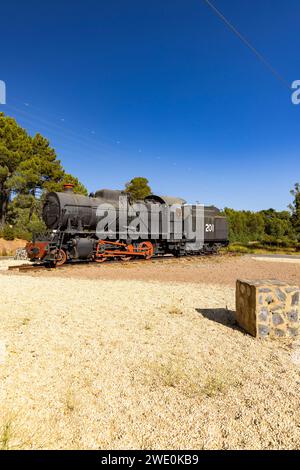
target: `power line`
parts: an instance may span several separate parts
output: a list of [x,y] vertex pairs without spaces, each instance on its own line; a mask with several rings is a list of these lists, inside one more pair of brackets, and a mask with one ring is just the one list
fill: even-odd
[[[68,127],[63,124],[59,125],[57,122],[53,122],[45,119],[32,113],[8,104],[5,106],[20,115],[22,120],[34,125],[38,122],[38,126],[44,128],[52,135],[56,135],[63,137],[67,140],[77,141],[77,145],[85,146],[94,152],[101,152],[101,154],[112,154],[121,156],[122,153],[134,153],[134,150],[128,146],[116,141],[115,143],[111,143],[107,140],[100,139],[96,137],[92,138],[85,135]],[[31,104],[29,109],[32,107]]]
[[242,42],[246,45],[265,66],[284,86],[291,90],[291,87],[287,80],[283,77],[279,73],[261,53],[252,45],[240,31],[238,31],[232,23],[212,4],[210,0],[203,0],[206,4],[225,24]]
[[[88,145],[94,147],[95,151],[100,149],[102,150],[115,149],[118,147],[110,144],[99,142],[95,139],[90,139],[90,138],[72,130],[69,128],[50,121],[40,117],[36,115],[18,108],[9,104],[5,105],[15,112],[22,115],[22,119],[33,122],[38,121],[39,125],[47,130],[52,134],[55,134],[63,136],[67,138],[71,138],[78,141],[82,145]],[[51,129],[52,126],[55,130]],[[68,136],[67,134],[71,134]]]
[[[55,130],[50,129],[49,125],[44,124],[41,119],[37,125],[37,119],[29,116],[20,116],[20,122],[23,123],[29,124],[29,125],[39,129],[39,133],[41,128],[46,130],[51,135],[51,139],[54,136],[60,138],[64,137],[64,141],[70,142],[75,145],[77,149],[82,148],[86,150],[91,154],[99,154],[102,158],[105,155],[112,155],[113,151],[104,148],[100,148],[95,145],[92,145],[86,142],[81,140],[80,137],[76,138],[75,136],[69,135],[64,132],[55,129]],[[60,148],[59,149],[63,148],[70,153],[74,153],[73,146],[68,147],[60,142],[56,145]],[[6,105],[8,108],[16,110],[16,109],[9,105]],[[117,151],[113,154],[116,155]],[[18,109],[18,113],[20,112]]]
[[[37,112],[38,113],[42,113],[44,121],[46,116],[48,120],[50,123],[49,119],[55,120],[56,124],[55,125],[53,121],[51,124],[57,126],[57,122],[59,121],[63,123],[67,122],[67,120],[58,118],[57,115],[51,114],[49,112],[45,113],[45,111],[38,108],[38,107],[32,105],[32,104],[22,102],[22,100],[18,99],[20,100],[9,100],[13,102],[15,101],[18,107],[21,103],[22,104],[27,107],[26,108],[27,112],[29,111],[32,115],[32,110]],[[94,135],[93,141],[95,142],[95,139],[105,144],[116,144],[117,140],[113,141],[112,139],[108,140],[108,139],[99,138],[99,137],[95,131],[95,129],[91,130],[92,129],[82,128],[84,130],[90,134],[88,135]],[[69,129],[64,123],[63,125],[63,129],[65,130],[66,129],[73,133],[73,135],[75,131],[77,136],[78,134],[78,130],[73,127],[73,131],[72,131],[70,126]],[[84,138],[92,140],[90,137],[84,134],[81,134],[83,138]],[[18,110],[18,111],[23,113],[26,111],[19,109]]]

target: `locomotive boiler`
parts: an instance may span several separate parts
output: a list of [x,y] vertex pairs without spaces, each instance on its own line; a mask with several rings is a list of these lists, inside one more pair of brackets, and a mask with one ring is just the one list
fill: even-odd
[[228,245],[228,230],[227,221],[219,209],[213,206],[188,205],[183,199],[164,196],[151,195],[136,203],[123,191],[104,189],[88,196],[75,194],[71,184],[64,186],[64,192],[50,192],[46,196],[42,214],[48,233],[34,238],[26,247],[29,259],[34,262],[44,262],[54,266],[60,266],[68,262],[86,260],[101,262],[111,259],[129,260],[135,258],[149,259],[155,256],[170,254],[178,256],[216,253],[221,247]]

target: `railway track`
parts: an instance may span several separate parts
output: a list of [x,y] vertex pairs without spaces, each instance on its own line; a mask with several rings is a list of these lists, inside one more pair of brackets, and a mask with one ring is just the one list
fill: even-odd
[[[36,264],[30,265],[26,264],[17,266],[9,266],[8,269],[10,271],[17,271],[21,272],[45,270],[50,271],[58,269],[64,269],[82,265],[91,265],[96,266],[100,268],[102,266],[96,262],[86,261],[82,261],[76,262],[67,263],[62,266],[55,267],[48,264]],[[112,260],[107,260],[105,264],[111,265],[116,263],[121,264],[128,264],[126,263],[134,264],[144,262],[152,263],[165,261],[175,259],[173,256],[161,257],[153,258],[150,260],[141,259],[137,259],[129,261]]]
[[[32,271],[37,270],[46,269],[48,268],[44,265],[31,265],[25,264],[23,265],[13,266],[9,266],[8,269],[8,271]],[[50,269],[49,267],[48,269]]]
[[[17,266],[9,266],[8,269],[9,271],[30,272],[45,270],[50,271],[58,269],[68,269],[75,266],[86,265],[90,265],[97,266],[100,268],[102,264],[99,264],[95,262],[87,261],[77,261],[75,262],[67,263],[62,266],[54,267],[44,263],[28,265],[29,264],[25,264]],[[157,256],[152,258],[148,260],[140,258],[133,259],[124,261],[120,261],[119,259],[111,259],[106,261],[104,265],[109,265],[117,263],[120,264],[126,264],[149,263],[158,263],[181,259],[182,260],[191,261],[199,258],[206,255],[192,256],[185,256],[180,258],[176,258],[172,255],[165,255],[163,256]],[[222,256],[219,254],[212,254],[209,256]]]

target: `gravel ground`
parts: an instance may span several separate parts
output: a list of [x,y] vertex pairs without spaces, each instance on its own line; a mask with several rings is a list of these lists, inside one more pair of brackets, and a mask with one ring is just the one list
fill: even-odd
[[132,449],[187,449],[272,449],[300,447],[300,413],[298,392],[300,381],[300,342],[257,341],[237,328],[233,317],[234,289],[228,286],[165,282],[70,279],[70,271],[65,269],[68,278],[4,274],[0,276],[1,293],[0,322],[0,448]]
[[7,271],[9,266],[18,266],[26,264],[30,264],[30,262],[28,261],[22,260],[4,259],[0,259],[0,271]]
[[219,256],[215,257],[199,257],[178,259],[174,258],[157,261],[136,261],[98,264],[94,263],[69,266],[50,271],[39,271],[31,274],[37,278],[45,277],[55,278],[60,277],[64,278],[118,280],[134,280],[169,282],[178,282],[218,284],[235,287],[236,278],[262,279],[275,278],[300,286],[300,263],[269,262],[248,256]]
[[276,257],[272,258],[273,257],[267,257],[261,256],[258,258],[255,257],[251,258],[257,261],[271,262],[280,263],[294,263],[299,264],[300,262],[300,258],[293,257],[287,258],[289,257],[284,257],[280,258]]

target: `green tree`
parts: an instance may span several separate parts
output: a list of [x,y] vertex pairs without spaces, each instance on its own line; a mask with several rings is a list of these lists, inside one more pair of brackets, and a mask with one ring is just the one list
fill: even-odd
[[49,191],[61,191],[65,183],[73,183],[75,192],[87,195],[87,190],[76,177],[66,173],[56,155],[55,151],[50,145],[49,141],[39,134],[32,137],[27,134],[25,130],[18,126],[15,120],[0,114],[0,224],[10,223],[14,225],[19,233],[27,233],[38,228],[44,228],[40,217],[44,194]]
[[48,182],[58,182],[64,177],[64,171],[59,160],[57,160],[55,152],[50,146],[49,141],[39,134],[37,134],[32,138],[30,138],[30,148],[27,155],[27,158],[20,162],[9,182],[10,188],[17,194],[29,194],[34,197],[40,194],[45,189]]
[[49,181],[46,185],[44,185],[48,192],[49,191],[55,191],[59,192],[63,191],[65,183],[66,184],[72,184],[74,187],[74,193],[81,194],[87,196],[88,192],[86,188],[78,179],[78,178],[66,173],[65,172],[62,179],[58,182],[53,181]]
[[13,203],[16,209],[28,209],[28,222],[31,222],[34,213],[38,211],[40,207],[39,198],[47,188],[48,182],[60,182],[64,176],[64,171],[59,160],[57,160],[55,152],[50,146],[49,141],[39,134],[37,134],[32,138],[30,138],[31,147],[27,154],[27,158],[20,162],[14,173],[7,184],[9,188],[14,195]]
[[251,241],[256,241],[261,239],[264,234],[264,230],[265,226],[263,216],[259,213],[248,211],[237,211],[229,208],[225,208],[224,211],[229,223],[229,238],[231,242],[240,242],[245,243]]
[[300,184],[296,183],[293,187],[295,188],[290,191],[294,199],[293,198],[293,203],[289,205],[289,209],[291,210],[292,218],[291,217],[293,227],[295,231],[298,241],[300,238]]
[[291,240],[295,240],[295,233],[293,228],[291,215],[288,211],[284,211],[278,212],[273,209],[267,209],[269,210],[264,210],[260,212],[264,218],[265,226],[265,234],[274,238],[275,239],[281,239],[285,237],[289,238]]
[[126,187],[125,191],[129,194],[134,201],[141,200],[150,195],[152,191],[148,183],[149,183],[148,179],[144,177],[134,177],[130,182],[126,183]]
[[4,240],[10,241],[14,240],[15,237],[13,228],[10,225],[6,224],[3,228],[2,233]]
[[288,239],[292,241],[295,239],[295,233],[293,227],[290,213],[287,211],[278,212],[273,209],[264,210],[256,213],[249,211],[236,211],[225,207],[224,212],[228,219],[229,225],[229,238],[231,242],[236,242],[247,243],[251,241],[264,241],[268,237],[275,242],[284,239]]
[[13,185],[12,181],[14,178],[17,170],[22,162],[23,162],[29,157],[31,150],[31,140],[26,131],[17,125],[16,121],[12,118],[4,116],[4,113],[0,113],[0,224],[5,225],[9,202],[13,189]]

